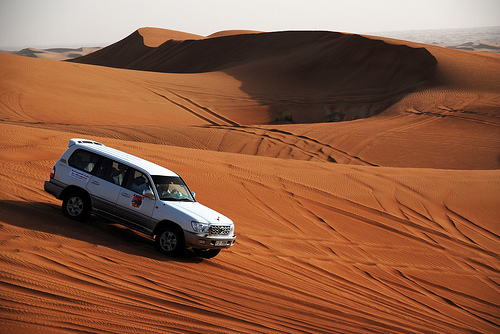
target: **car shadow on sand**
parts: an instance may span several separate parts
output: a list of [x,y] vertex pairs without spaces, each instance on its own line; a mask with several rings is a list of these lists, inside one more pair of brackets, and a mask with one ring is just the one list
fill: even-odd
[[92,244],[106,247],[133,255],[145,257],[160,261],[170,261],[192,263],[200,263],[205,260],[197,256],[190,250],[186,250],[177,257],[170,257],[159,252],[155,247],[154,241],[151,237],[135,231],[106,219],[93,215],[84,222],[75,221],[63,215],[60,205],[41,202],[35,202],[7,200],[0,200],[0,232],[4,227],[4,223],[22,228],[60,236]]

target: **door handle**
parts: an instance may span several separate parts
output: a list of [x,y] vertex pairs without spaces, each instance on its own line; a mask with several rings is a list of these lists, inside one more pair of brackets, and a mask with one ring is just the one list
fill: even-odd
[[95,185],[100,185],[100,183],[98,181],[94,180],[92,180],[91,183]]
[[130,198],[130,195],[126,193],[121,193],[122,196],[128,198]]

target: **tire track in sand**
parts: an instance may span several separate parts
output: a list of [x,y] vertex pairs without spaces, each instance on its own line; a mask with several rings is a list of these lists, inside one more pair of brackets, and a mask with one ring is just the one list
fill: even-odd
[[181,95],[170,90],[166,91],[172,95],[170,97],[164,94],[155,91],[149,88],[144,88],[146,89],[154,94],[183,109],[193,115],[203,120],[211,125],[224,125],[239,126],[239,124],[225,117],[214,112],[208,108],[201,105]]
[[[253,126],[248,126],[239,124],[184,96],[171,90],[167,90],[172,96],[168,97],[149,88],[145,88],[151,92],[160,97],[198,117],[210,124],[211,126],[215,126],[228,131],[237,131],[254,136],[255,135],[282,144],[286,147],[300,151],[304,155],[311,157],[311,159],[317,158],[324,161],[345,163],[370,166],[378,166],[357,156],[353,156],[348,153],[316,139],[301,135],[297,135],[290,132],[273,128],[268,130]],[[309,150],[299,146],[299,141],[303,141],[308,148],[311,147],[314,153]],[[188,106],[182,102],[188,102]]]
[[316,139],[301,135],[297,135],[291,132],[273,128],[269,129],[265,129],[255,126],[244,126],[243,125],[236,127],[219,127],[219,129],[224,129],[228,131],[238,131],[249,135],[261,137],[281,144],[290,149],[294,149],[311,158],[310,160],[315,159],[329,162],[351,164],[369,166],[378,166],[357,156],[353,156],[348,153]]

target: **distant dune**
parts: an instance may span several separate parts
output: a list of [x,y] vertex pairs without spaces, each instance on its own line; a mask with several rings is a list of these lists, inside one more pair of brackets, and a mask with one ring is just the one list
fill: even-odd
[[[66,333],[70,332],[159,333],[497,333],[500,329],[500,110],[500,54],[459,50],[389,38],[325,32],[288,31],[271,33],[231,30],[206,37],[158,28],[141,28],[122,40],[70,62],[0,54],[0,222],[0,333]],[[188,251],[178,259],[158,254],[151,238],[94,216],[82,224],[67,219],[60,210],[61,202],[43,191],[43,182],[72,137],[90,138],[157,163],[178,172],[197,194],[196,199],[235,220],[237,244],[214,259],[203,260]]]
[[[79,63],[167,73],[199,73],[221,71],[229,74],[242,82],[241,90],[258,100],[268,91],[279,89],[282,95],[296,96],[285,103],[266,100],[261,102],[271,105],[278,118],[284,118],[286,113],[299,122],[314,122],[332,120],[350,120],[374,115],[380,112],[409,92],[430,82],[435,77],[436,59],[424,49],[391,44],[359,36],[328,32],[298,32],[240,34],[196,40],[168,41],[155,48],[145,48],[141,39],[145,36],[137,32],[117,43],[89,55],[70,60]],[[319,100],[326,101],[307,113],[296,111],[306,104],[310,106],[317,104]],[[335,108],[341,102],[342,108]]]
[[500,53],[500,26],[495,26],[491,27],[464,28],[446,29],[417,30],[409,31],[394,31],[373,33],[373,35],[393,38],[403,40],[428,44],[450,48],[472,51],[491,52]]
[[100,47],[83,47],[74,49],[70,48],[55,48],[43,49],[29,48],[23,49],[19,51],[0,51],[0,52],[5,53],[28,57],[45,59],[60,60],[64,60],[81,57],[94,52],[100,49]]

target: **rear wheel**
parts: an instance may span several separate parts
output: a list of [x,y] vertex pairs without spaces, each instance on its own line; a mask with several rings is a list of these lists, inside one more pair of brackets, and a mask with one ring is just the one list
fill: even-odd
[[184,242],[184,236],[182,230],[178,228],[170,227],[166,227],[157,234],[155,238],[155,244],[158,250],[164,254],[171,256],[179,255],[183,251],[185,247]]
[[195,254],[196,255],[203,258],[212,258],[216,256],[220,253],[221,250],[219,249],[193,249],[193,250]]
[[64,215],[72,219],[79,221],[83,221],[87,219],[90,215],[91,211],[91,205],[89,200],[87,196],[80,192],[73,192],[64,197],[62,208]]

